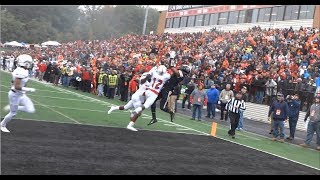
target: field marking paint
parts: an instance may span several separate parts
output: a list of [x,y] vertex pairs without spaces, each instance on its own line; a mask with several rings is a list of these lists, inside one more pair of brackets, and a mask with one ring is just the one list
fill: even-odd
[[[54,108],[68,109],[73,110],[85,111],[96,112],[106,113],[106,111],[100,110],[87,109],[77,108],[68,107],[60,106],[54,106],[46,105],[47,107]],[[44,106],[42,105],[44,104],[38,103],[34,103],[34,105]],[[120,114],[119,111],[118,113]],[[116,111],[115,113],[117,113]]]
[[[272,155],[277,157],[282,158],[295,163],[303,165],[307,167],[312,168],[318,170],[320,170],[320,168],[317,168],[300,162],[275,154],[259,149],[246,145],[238,143],[234,141],[229,140],[222,137],[214,137],[216,138],[224,140],[228,142],[234,143],[238,145],[253,149],[264,153]],[[52,86],[48,86],[45,84],[41,82],[39,82],[33,79],[30,79],[35,82],[40,83],[48,87],[55,88],[53,89],[58,88],[56,89],[63,92],[66,91],[70,91],[66,94],[70,93],[83,98],[95,99],[94,98],[86,96],[73,92],[69,90],[66,90],[62,91],[63,89],[57,86],[53,87]],[[108,102],[104,102],[101,100],[96,99],[94,100],[98,102],[102,102],[105,104],[112,105],[114,105]],[[211,134],[206,133],[200,131],[202,134],[203,135],[211,136],[209,135]],[[189,133],[183,132],[170,132],[173,133],[180,133],[187,134]],[[173,124],[177,124],[169,121],[163,120],[166,121],[168,123]],[[149,130],[145,129],[145,130],[150,131],[159,131],[157,130]],[[167,132],[162,130],[158,132]],[[8,72],[1,70],[2,71],[8,73]],[[194,131],[199,132],[198,130],[196,130]],[[176,125],[183,126],[178,124]],[[187,129],[191,129],[193,128],[189,128]],[[106,126],[105,126],[103,127],[108,127]],[[198,134],[197,134],[195,135],[200,135]],[[70,122],[69,124],[71,124]],[[90,125],[89,123],[88,125]],[[292,145],[291,143],[290,145]]]
[[[98,112],[104,113],[107,111],[97,110],[89,109],[75,108],[70,107],[56,106],[51,106],[47,105],[48,107],[55,108],[60,108],[65,109],[76,110],[83,111]],[[40,104],[34,104],[37,105],[42,105]]]
[[165,126],[174,126],[176,125],[168,124],[164,123]]
[[[36,89],[36,91],[50,92],[53,93],[61,93],[61,94],[64,92],[56,91],[44,90],[40,89]],[[11,87],[10,86],[0,85],[3,87],[8,88],[6,89],[11,89]]]
[[190,131],[188,129],[182,128],[177,128],[177,130],[186,131]]
[[52,111],[61,115],[77,123],[77,124],[81,124],[81,123],[74,119],[62,113],[51,108],[46,105],[39,102],[35,100],[32,101],[34,101],[41,105],[42,106],[47,108]]
[[[247,139],[251,139],[259,141],[260,141],[262,140],[254,137],[249,136],[239,133],[236,134],[239,135],[240,135],[247,138]],[[224,129],[230,127],[222,124],[220,124],[217,127],[217,129],[226,130]],[[211,124],[209,124],[206,122],[200,121],[198,122],[206,126],[211,127],[212,122],[207,121]],[[190,117],[181,113],[176,113],[182,116],[190,118]],[[218,127],[222,125],[223,127],[224,128],[220,127]]]
[[[28,96],[33,97],[38,97],[42,98],[55,99],[66,100],[73,101],[88,102],[88,100],[76,99],[69,98],[65,98],[53,96],[42,96],[29,93]],[[7,92],[5,91],[0,91],[1,92]]]

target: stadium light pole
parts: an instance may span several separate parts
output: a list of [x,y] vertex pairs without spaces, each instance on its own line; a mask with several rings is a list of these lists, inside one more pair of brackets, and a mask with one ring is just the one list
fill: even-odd
[[146,8],[144,22],[143,26],[143,30],[142,34],[144,35],[146,30],[147,19],[148,13],[149,5],[147,5]]

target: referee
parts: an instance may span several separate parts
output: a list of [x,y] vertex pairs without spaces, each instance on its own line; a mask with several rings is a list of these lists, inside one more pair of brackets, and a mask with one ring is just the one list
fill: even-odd
[[236,129],[239,122],[240,116],[240,110],[243,110],[243,112],[246,108],[245,102],[242,98],[242,93],[240,92],[238,92],[235,97],[231,98],[227,103],[226,105],[226,109],[228,113],[230,118],[231,128],[228,132],[229,136],[232,136],[233,140],[235,137],[235,129]]

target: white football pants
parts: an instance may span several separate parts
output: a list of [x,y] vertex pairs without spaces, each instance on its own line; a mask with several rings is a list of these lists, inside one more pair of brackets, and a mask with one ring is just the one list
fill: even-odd
[[10,107],[10,111],[4,118],[1,122],[1,126],[6,126],[7,123],[15,116],[16,116],[18,110],[21,111],[23,111],[29,113],[34,113],[35,111],[34,105],[30,99],[30,98],[25,95],[27,94],[16,93],[10,90],[8,94]]

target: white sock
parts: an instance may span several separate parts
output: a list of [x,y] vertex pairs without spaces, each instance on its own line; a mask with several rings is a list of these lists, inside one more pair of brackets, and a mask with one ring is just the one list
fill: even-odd
[[133,127],[134,124],[136,124],[132,121],[130,121],[128,125],[128,126]]

